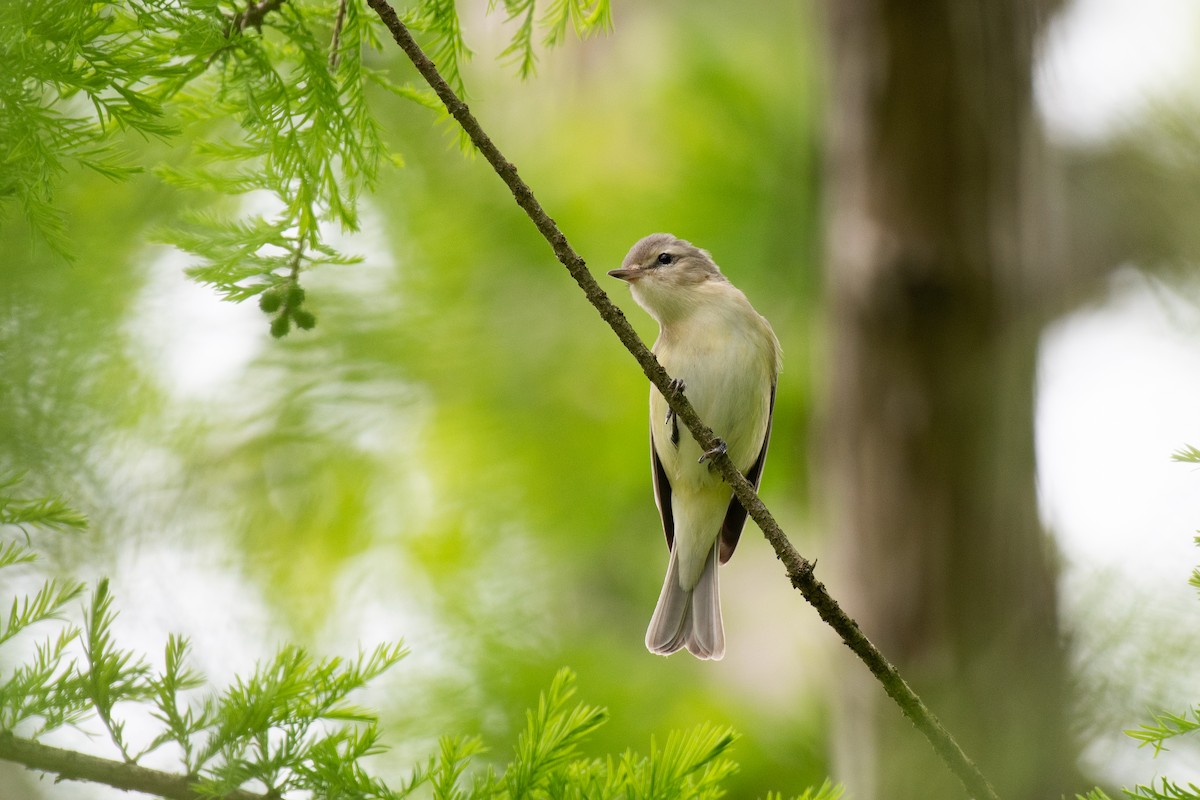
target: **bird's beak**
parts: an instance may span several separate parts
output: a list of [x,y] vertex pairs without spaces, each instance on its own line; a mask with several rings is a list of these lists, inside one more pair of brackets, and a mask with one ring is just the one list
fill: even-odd
[[607,271],[609,276],[631,283],[637,279],[640,275],[640,271],[635,268],[620,268]]

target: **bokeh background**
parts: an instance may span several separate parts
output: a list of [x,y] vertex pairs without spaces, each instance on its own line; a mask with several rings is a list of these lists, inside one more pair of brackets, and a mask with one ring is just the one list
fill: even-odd
[[[593,754],[645,748],[671,730],[711,720],[740,730],[731,797],[798,792],[828,776],[856,784],[833,754],[839,693],[858,669],[798,595],[752,527],[722,578],[729,655],[719,664],[649,656],[641,643],[667,558],[647,475],[646,382],[483,161],[460,154],[453,131],[429,112],[381,95],[375,105],[405,162],[366,203],[363,230],[343,243],[365,263],[319,270],[305,280],[318,328],[274,341],[257,307],[228,305],[184,277],[187,257],[150,241],[150,232],[196,201],[145,177],[122,185],[79,171],[60,187],[80,260],[68,265],[47,254],[18,219],[0,226],[0,467],[26,470],[28,486],[63,495],[92,518],[92,530],[57,544],[53,568],[92,578],[110,575],[126,643],[156,654],[170,631],[192,638],[199,667],[220,684],[290,640],[341,655],[382,640],[404,639],[413,653],[364,699],[380,710],[391,752],[377,758],[380,773],[397,776],[444,733],[479,734],[501,762],[537,695],[564,664],[577,671],[582,699],[608,708],[613,719],[590,743]],[[1121,734],[1157,705],[1180,709],[1195,701],[1198,603],[1187,583],[1200,516],[1196,473],[1169,460],[1174,449],[1200,441],[1200,322],[1193,273],[1200,202],[1197,144],[1200,10],[1187,0],[1077,0],[1034,14],[1033,109],[1062,260],[1087,264],[1040,334],[1035,398],[1038,508],[1048,535],[1066,664],[1071,761],[1062,768],[1084,787],[1200,777],[1200,762],[1185,750],[1152,759]],[[461,4],[468,40],[477,53],[464,71],[475,112],[648,342],[655,326],[604,273],[645,233],[668,230],[704,246],[776,327],[785,355],[763,496],[803,554],[828,569],[835,596],[852,566],[830,532],[821,438],[837,309],[828,302],[830,172],[831,34],[822,4],[618,3],[613,34],[541,53],[537,77],[521,83],[498,57],[512,31],[482,3]],[[0,784],[48,797],[107,797],[102,789],[49,784],[0,766]],[[137,142],[146,164],[180,157],[188,147]],[[380,63],[405,76],[406,66],[389,52]],[[103,750],[81,736],[65,743]]]

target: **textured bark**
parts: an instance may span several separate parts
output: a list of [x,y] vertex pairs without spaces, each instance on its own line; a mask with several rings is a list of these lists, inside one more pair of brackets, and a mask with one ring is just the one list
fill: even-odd
[[[1067,732],[1064,663],[1057,627],[1054,570],[1036,513],[1032,414],[1036,335],[1058,283],[1049,245],[1041,151],[1031,112],[1031,63],[1038,8],[1022,0],[839,0],[827,6],[832,74],[828,167],[830,184],[828,286],[833,349],[822,460],[836,535],[842,545],[850,610],[1007,799],[1059,797],[1068,788],[1074,756]],[[912,740],[908,724],[853,680],[842,685],[837,746],[838,774],[859,800],[960,797]]]
[[69,780],[102,784],[122,790],[142,793],[172,800],[269,800],[268,796],[241,790],[236,790],[216,798],[193,787],[195,779],[188,776],[154,770],[130,763],[100,758],[43,744],[14,736],[10,733],[0,732],[0,759],[20,764],[30,769],[52,775],[55,781]]

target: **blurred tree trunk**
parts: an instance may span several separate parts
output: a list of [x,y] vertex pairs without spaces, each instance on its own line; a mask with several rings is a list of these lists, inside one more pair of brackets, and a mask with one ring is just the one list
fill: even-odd
[[[848,609],[934,710],[1007,800],[1060,797],[1073,777],[1075,754],[1068,735],[1065,663],[1058,630],[1052,549],[1038,523],[1034,485],[1033,388],[1037,334],[1060,279],[1049,238],[1043,156],[1031,106],[1032,54],[1037,25],[1048,9],[1026,0],[838,0],[827,5],[831,73],[829,160],[828,295],[833,345],[822,462],[836,537],[841,541]],[[836,773],[858,800],[962,798],[962,791],[915,732],[858,667],[840,688]]]

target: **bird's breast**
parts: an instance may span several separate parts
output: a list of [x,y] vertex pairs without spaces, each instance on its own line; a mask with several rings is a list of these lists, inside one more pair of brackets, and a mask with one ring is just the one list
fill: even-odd
[[[655,345],[655,353],[669,374],[684,381],[686,395],[701,418],[726,444],[732,460],[744,473],[757,458],[765,436],[773,377],[774,351],[750,331],[713,324],[696,330],[664,331]],[[665,422],[668,406],[662,395],[652,386],[650,395],[651,429],[655,448],[675,491],[698,490],[721,483],[721,477],[706,464],[697,463],[702,451],[686,427],[679,423],[678,438],[673,441],[673,425]]]

